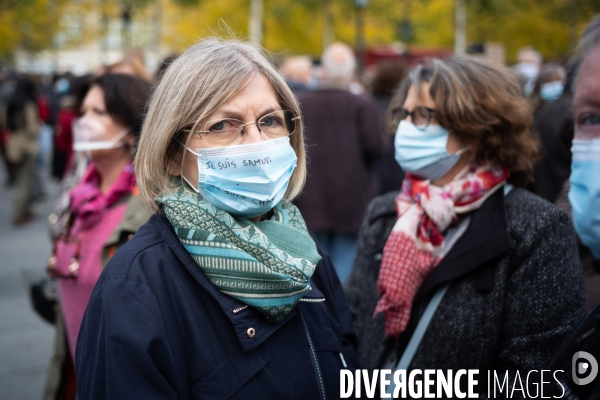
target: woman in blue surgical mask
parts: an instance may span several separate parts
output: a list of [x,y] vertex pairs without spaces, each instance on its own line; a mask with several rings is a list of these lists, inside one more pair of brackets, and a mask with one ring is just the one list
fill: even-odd
[[[600,105],[600,74],[597,67],[600,59],[600,46],[597,41],[594,48],[590,49],[589,53],[582,63],[578,73],[573,101],[573,111],[575,122],[575,135],[572,145],[572,168],[569,181],[570,185],[568,197],[572,210],[574,224],[579,237],[583,243],[591,252],[595,259],[594,264],[597,272],[600,267]],[[598,298],[598,286],[589,288],[593,294],[592,298]],[[600,31],[597,27],[600,19],[596,17],[596,32]],[[598,306],[597,302],[589,305],[593,307]]]
[[298,102],[282,77],[255,46],[244,42],[207,39],[187,49],[166,69],[150,101],[135,161],[137,180],[142,198],[154,216],[112,259],[99,280],[84,319],[77,356],[78,395],[82,398],[159,398],[320,399],[339,397],[340,369],[358,369],[350,314],[334,268],[309,235],[302,217],[291,201],[301,191],[306,173],[303,126]]
[[352,273],[347,283],[346,292],[358,337],[358,352],[363,368],[456,370],[460,369],[495,370],[503,375],[508,372],[511,389],[517,372],[543,368],[549,362],[569,331],[584,314],[583,288],[573,229],[566,213],[522,188],[531,181],[534,162],[537,156],[537,144],[531,131],[532,118],[530,106],[521,95],[517,80],[508,69],[479,58],[452,57],[444,60],[431,60],[416,67],[404,81],[390,106],[390,121],[396,132],[395,141],[396,159],[407,175],[401,189],[376,198],[369,207],[359,237],[359,246]]
[[566,76],[566,71],[562,66],[556,63],[545,63],[542,67],[535,83],[533,91],[530,97],[535,110],[544,104],[556,102],[563,94]]

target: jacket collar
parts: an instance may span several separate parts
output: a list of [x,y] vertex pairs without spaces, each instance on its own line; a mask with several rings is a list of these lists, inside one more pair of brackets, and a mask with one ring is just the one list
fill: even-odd
[[[475,279],[475,284],[478,289],[489,290],[493,283],[493,268],[478,268],[491,260],[507,252],[512,246],[509,223],[506,215],[504,190],[498,190],[483,203],[480,208],[469,213],[470,219],[469,226],[450,251],[423,282],[415,297],[415,301],[440,284],[460,277],[476,270]],[[391,197],[367,223],[372,224],[378,219],[397,219],[395,201],[398,191],[387,195]],[[374,272],[378,277],[381,257],[379,257]],[[385,245],[384,241],[374,254],[381,254]],[[387,242],[390,232],[388,231],[385,237]],[[392,229],[393,223],[388,228]]]
[[[153,218],[161,235],[167,244],[187,270],[195,279],[216,301],[223,312],[232,323],[244,352],[250,351],[262,343],[281,327],[286,324],[289,320],[297,315],[297,306],[290,313],[283,321],[276,323],[269,322],[266,317],[255,309],[236,299],[221,292],[207,277],[195,261],[185,249],[175,234],[171,225],[163,212],[153,217]],[[323,298],[323,294],[311,283],[311,288],[303,298],[315,299]],[[249,328],[254,328],[254,336],[250,337],[248,333]]]
[[[415,296],[415,301],[437,285],[467,274],[483,266],[488,262],[508,252],[512,246],[512,242],[510,234],[510,228],[506,214],[503,190],[498,190],[488,198],[480,208],[475,210],[469,214],[471,219],[466,231],[458,240],[447,255],[443,259],[433,270],[423,283]],[[483,270],[479,270],[475,276],[477,287],[484,290],[490,290],[493,283],[493,269],[487,268]]]

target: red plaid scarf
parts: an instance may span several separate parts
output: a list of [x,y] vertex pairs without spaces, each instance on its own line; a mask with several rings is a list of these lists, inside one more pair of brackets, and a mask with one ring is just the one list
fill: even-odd
[[399,217],[385,245],[377,285],[379,299],[374,315],[383,312],[386,318],[385,335],[391,337],[396,337],[405,330],[409,320],[414,297],[423,282],[436,265],[442,260],[444,253],[444,237],[442,233],[454,222],[458,222],[458,214],[463,214],[480,207],[493,192],[503,186],[509,175],[506,169],[473,164],[468,167],[454,180],[443,187],[432,186],[429,181],[419,179],[407,173],[400,193],[396,199],[397,212]]

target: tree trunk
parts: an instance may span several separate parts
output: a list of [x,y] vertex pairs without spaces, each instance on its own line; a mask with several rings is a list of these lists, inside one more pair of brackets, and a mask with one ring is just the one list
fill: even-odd
[[456,55],[466,54],[467,28],[465,0],[455,0],[455,46],[454,50]]
[[250,40],[259,45],[262,45],[263,37],[262,39],[263,17],[263,0],[250,0],[250,11],[249,28],[249,32]]

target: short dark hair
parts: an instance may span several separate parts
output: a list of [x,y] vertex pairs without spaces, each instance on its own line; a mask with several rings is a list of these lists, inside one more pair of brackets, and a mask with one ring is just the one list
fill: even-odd
[[407,68],[404,62],[400,60],[386,60],[377,66],[377,69],[371,85],[372,87],[372,94],[377,97],[381,97],[392,96],[396,91],[401,82],[407,74]]
[[103,91],[106,110],[113,119],[126,126],[131,129],[131,133],[139,137],[144,116],[152,85],[147,81],[134,75],[108,73],[97,77],[92,82],[91,87],[98,85]]

